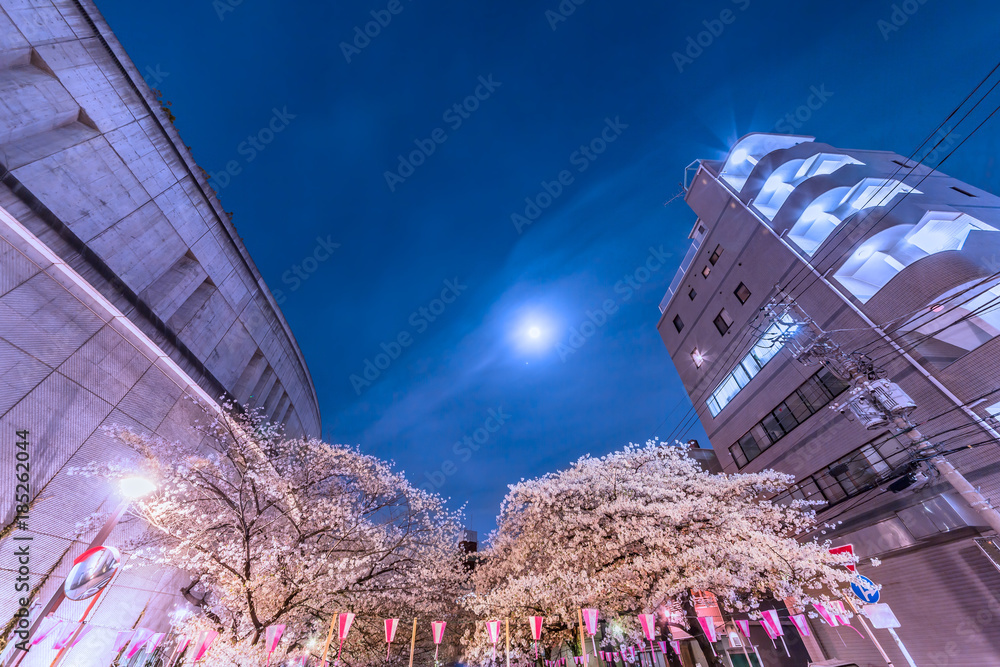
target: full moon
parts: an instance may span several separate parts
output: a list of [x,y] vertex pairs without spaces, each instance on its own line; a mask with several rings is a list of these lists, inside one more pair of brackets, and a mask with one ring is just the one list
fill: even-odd
[[533,338],[539,338],[541,334],[540,329],[536,326],[532,326],[528,331],[529,336]]

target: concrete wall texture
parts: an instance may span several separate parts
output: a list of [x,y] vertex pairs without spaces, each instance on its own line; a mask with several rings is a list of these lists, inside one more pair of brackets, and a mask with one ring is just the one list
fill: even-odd
[[[838,398],[820,394],[810,379],[822,369],[797,362],[783,347],[713,413],[711,398],[771,325],[761,311],[781,286],[846,352],[863,351],[918,403],[912,417],[923,433],[950,450],[977,445],[947,457],[988,498],[1000,505],[1000,448],[995,411],[1000,407],[1000,337],[995,313],[1000,309],[1000,198],[890,152],[839,149],[801,136],[751,135],[738,142],[725,161],[702,161],[685,197],[698,219],[692,232],[693,248],[663,302],[659,331],[726,473],[775,469],[796,476],[795,497],[828,502],[818,519],[836,526],[814,536],[839,544],[852,543],[863,560],[858,570],[884,587],[881,593],[903,625],[897,631],[918,665],[1000,665],[1000,571],[976,544],[985,523],[938,478],[897,493],[887,490],[890,471],[905,469],[911,452],[885,427],[868,430],[827,407]],[[886,664],[868,637],[811,622],[827,655],[867,665]],[[895,664],[907,664],[886,629],[873,631]],[[791,665],[781,652],[764,663]],[[882,566],[870,566],[869,557],[880,558]]]
[[[0,626],[5,634],[15,610],[13,538],[31,534],[31,584],[39,600],[47,600],[93,535],[74,538],[74,525],[96,510],[111,510],[121,499],[110,483],[66,474],[71,468],[106,458],[127,459],[132,453],[103,434],[102,425],[123,424],[172,439],[195,437],[192,426],[221,395],[259,409],[294,435],[320,435],[319,405],[306,363],[283,316],[205,178],[162,109],[90,0],[0,0],[0,377],[0,583]],[[112,658],[111,642],[116,632],[140,626],[162,633],[170,630],[170,612],[186,605],[178,590],[189,580],[182,574],[135,561],[95,606],[92,631],[74,651],[70,665],[107,665]],[[17,430],[28,430],[31,500],[27,531],[14,524],[14,446]],[[125,519],[107,542],[120,544],[142,527]],[[44,643],[23,664],[48,665],[55,653]],[[87,603],[64,602],[57,616],[76,620]]]

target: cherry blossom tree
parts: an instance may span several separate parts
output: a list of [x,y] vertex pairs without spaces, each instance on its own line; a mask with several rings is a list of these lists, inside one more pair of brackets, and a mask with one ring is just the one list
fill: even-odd
[[285,438],[279,428],[263,422],[257,415],[236,416],[229,405],[202,427],[201,442],[172,442],[127,428],[113,427],[111,433],[141,455],[141,465],[94,464],[79,472],[118,478],[141,473],[156,482],[157,492],[134,503],[132,511],[150,526],[136,546],[142,557],[189,572],[194,580],[182,593],[203,612],[181,624],[196,631],[209,623],[222,632],[213,651],[213,664],[259,665],[265,628],[273,624],[287,624],[282,650],[321,653],[333,612],[351,611],[357,615],[349,643],[353,665],[386,658],[381,619],[392,617],[407,619],[452,614],[467,578],[461,561],[462,514],[447,510],[441,498],[411,485],[392,465],[354,449],[313,439]]
[[[753,612],[765,598],[795,598],[803,603],[817,600],[850,578],[841,558],[830,555],[825,544],[795,539],[815,524],[815,513],[806,501],[783,505],[766,501],[795,481],[789,476],[771,471],[749,474],[713,474],[703,471],[684,448],[651,441],[600,458],[585,456],[564,470],[512,485],[502,505],[497,527],[474,575],[474,591],[464,602],[479,617],[515,618],[518,651],[530,650],[530,638],[524,616],[539,615],[547,618],[543,638],[548,643],[579,643],[578,608],[597,607],[603,619],[614,621],[605,628],[606,641],[634,643],[641,637],[635,615],[662,610],[664,605],[685,610],[686,631],[697,637],[704,635],[694,620],[692,592],[713,592],[728,611]],[[479,631],[468,638],[472,656],[485,656],[484,632]]]

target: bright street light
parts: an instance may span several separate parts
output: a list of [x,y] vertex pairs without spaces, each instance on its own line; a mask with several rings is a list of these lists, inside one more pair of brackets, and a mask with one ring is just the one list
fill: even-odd
[[130,499],[134,499],[142,497],[151,493],[156,489],[155,484],[147,479],[140,477],[132,477],[121,480],[120,488],[123,494]]

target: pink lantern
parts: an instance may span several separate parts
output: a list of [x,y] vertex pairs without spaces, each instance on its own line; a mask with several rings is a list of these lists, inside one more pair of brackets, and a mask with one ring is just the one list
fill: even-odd
[[432,633],[435,646],[435,663],[437,662],[438,656],[439,646],[443,639],[443,635],[447,624],[445,621],[434,621],[432,624]]
[[838,617],[830,612],[825,604],[821,603],[814,603],[814,607],[824,621],[832,627],[837,627],[840,623]]
[[384,623],[385,627],[385,634],[387,645],[387,659],[388,661],[391,644],[394,640],[399,621],[398,617],[393,619],[385,619]]
[[718,640],[714,621],[714,617],[705,617],[699,616],[697,619],[705,635],[709,641],[710,647],[713,651],[713,655],[717,656],[714,647],[714,643]]
[[150,653],[154,652],[162,642],[166,635],[166,633],[156,633],[147,641],[148,651]]
[[338,635],[339,643],[336,664],[340,664],[341,651],[354,619],[355,615],[349,612],[344,612],[339,615],[338,620]]
[[680,641],[675,640],[670,642],[673,650],[675,654],[679,657],[681,653],[680,650]]
[[53,648],[57,650],[61,650],[66,647],[71,638],[77,629],[82,624],[67,622],[63,622],[52,632],[53,640]]
[[713,617],[707,617],[699,616],[697,619],[704,633],[709,640],[710,643],[714,643],[718,641],[715,625]]
[[67,646],[71,648],[75,647],[88,633],[91,629],[91,625],[82,625],[79,632],[77,633],[75,638],[71,639]]
[[769,631],[769,635],[776,637],[784,634],[782,627],[776,610],[762,610],[762,623]]
[[745,638],[749,641],[750,632],[749,625],[749,620],[737,620],[733,619],[736,625]]
[[656,632],[655,617],[653,614],[643,614],[638,616],[640,621],[644,635],[649,642],[650,646],[651,654],[653,653],[653,640]]
[[657,642],[660,650],[662,654],[666,655],[667,653],[667,642],[662,640]]
[[48,615],[42,619],[37,631],[30,641],[30,645],[33,646],[38,644],[45,640],[63,621],[52,616]]
[[204,658],[207,653],[210,649],[215,640],[219,635],[219,633],[215,631],[210,630],[200,634],[193,662],[197,662]]
[[596,644],[594,638],[597,632],[598,610],[594,608],[582,609],[582,614],[587,634],[591,635],[592,641],[592,646],[595,654],[597,653]]
[[267,627],[265,631],[265,645],[267,656],[266,665],[269,665],[271,656],[276,649],[287,625],[272,625]]
[[486,622],[488,638],[493,647],[492,652],[494,660],[496,659],[496,646],[499,640],[500,626],[500,620],[492,620]]
[[145,628],[138,628],[134,633],[130,644],[126,652],[126,657],[130,659],[136,655],[141,650],[148,640],[154,633],[150,630]]
[[127,644],[133,635],[133,631],[119,631],[113,643],[113,649],[116,654],[120,653]]
[[804,637],[810,636],[810,632],[805,614],[799,614],[797,615],[791,615],[790,619],[798,632]]
[[541,637],[544,619],[544,617],[538,616],[532,616],[528,618],[535,645],[536,661],[538,658],[538,643]]

